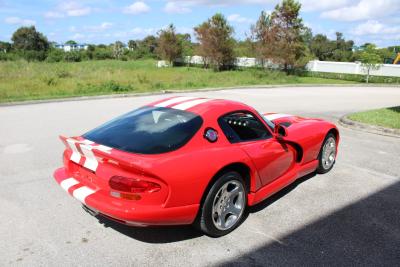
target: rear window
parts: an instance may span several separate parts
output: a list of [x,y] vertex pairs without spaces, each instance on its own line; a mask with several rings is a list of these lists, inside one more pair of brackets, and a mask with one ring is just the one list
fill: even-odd
[[185,111],[161,107],[143,107],[121,116],[83,135],[87,139],[110,147],[129,152],[144,154],[156,154],[170,152],[180,148],[188,142],[200,128],[203,122],[202,118],[199,115]]

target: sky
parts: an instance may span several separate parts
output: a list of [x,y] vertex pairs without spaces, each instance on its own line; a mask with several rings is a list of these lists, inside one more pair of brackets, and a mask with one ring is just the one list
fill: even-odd
[[[92,0],[44,0],[40,1],[24,0],[0,0],[0,41],[10,41],[13,32],[20,26],[35,25],[37,30],[45,34],[50,41],[62,43],[72,39],[80,43],[107,44],[112,43],[118,40],[125,42],[131,39],[140,39],[150,34],[156,34],[158,30],[165,27],[172,22],[180,33],[193,33],[193,28],[218,12],[223,13],[235,30],[235,38],[244,39],[250,34],[250,26],[255,23],[261,11],[271,12],[279,0],[157,0],[130,1]],[[335,38],[335,31],[343,32],[345,38],[354,40],[357,46],[369,42],[375,43],[379,48],[394,45],[400,45],[400,0],[300,0],[302,7],[301,15],[305,25],[311,28],[314,34],[322,33],[331,38]]]

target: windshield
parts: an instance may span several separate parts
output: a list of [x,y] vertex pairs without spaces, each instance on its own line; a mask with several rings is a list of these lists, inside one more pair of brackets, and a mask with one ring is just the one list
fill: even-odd
[[143,154],[155,154],[164,153],[176,150],[186,144],[200,128],[203,122],[202,118],[199,115],[185,111],[168,108],[158,107],[143,107],[121,116],[83,135],[83,137],[99,144],[101,144],[124,151]]
[[259,115],[266,123],[272,130],[274,129],[275,125],[272,121],[268,120],[265,116],[258,112]]

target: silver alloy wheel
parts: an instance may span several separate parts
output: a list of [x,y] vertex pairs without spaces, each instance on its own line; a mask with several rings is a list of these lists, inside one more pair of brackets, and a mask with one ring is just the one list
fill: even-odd
[[214,198],[212,212],[212,219],[214,224],[217,229],[222,230],[227,230],[234,226],[238,222],[242,215],[244,211],[245,207],[245,191],[243,185],[239,181],[233,180],[225,183],[218,191]]
[[322,167],[326,170],[330,169],[334,163],[335,162],[336,152],[336,141],[334,137],[329,137],[326,141],[323,147],[322,154]]

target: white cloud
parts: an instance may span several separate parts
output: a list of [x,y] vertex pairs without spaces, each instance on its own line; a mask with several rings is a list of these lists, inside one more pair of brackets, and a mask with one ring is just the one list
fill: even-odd
[[137,14],[146,13],[150,11],[150,7],[144,2],[140,1],[138,1],[124,8],[123,12],[127,14]]
[[168,13],[173,13],[180,14],[189,13],[192,11],[189,7],[184,4],[176,2],[168,2],[163,10]]
[[272,3],[274,4],[280,1],[278,0],[217,0],[219,1],[211,0],[174,0],[170,1],[167,2],[171,2],[180,3],[186,6],[193,6],[197,5],[212,6],[229,6],[236,5],[241,4],[239,5],[260,4],[268,4]]
[[193,28],[189,27],[177,27],[176,29],[177,33],[185,34],[189,34],[193,35],[194,31]]
[[335,9],[323,12],[322,11],[321,17],[335,20],[344,21],[355,21],[386,17],[392,14],[396,14],[400,9],[400,5],[398,0],[358,0],[357,3],[349,6],[345,6]]
[[50,19],[63,18],[65,15],[63,13],[55,11],[49,11],[45,13],[44,12],[44,17],[48,19]]
[[74,40],[83,40],[85,37],[85,35],[80,33],[77,33],[73,35],[72,38]]
[[[187,13],[191,11],[195,6],[209,6],[213,7],[246,5],[273,6],[281,2],[281,0],[221,0],[217,1],[213,0],[167,0],[167,3],[164,9],[167,13]],[[317,11],[330,10],[343,7],[354,1],[350,0],[317,0],[319,1],[311,0],[298,0],[301,2],[303,11]]]
[[372,35],[387,35],[400,34],[400,27],[398,26],[391,26],[383,24],[378,21],[374,20],[370,20],[366,22],[361,24],[360,24],[354,28],[350,31],[353,34],[357,36]]
[[72,1],[65,1],[67,2],[62,2],[59,7],[60,10],[64,12],[67,16],[82,16],[90,14],[92,10],[91,8],[86,6],[82,6],[80,3]]
[[82,16],[87,15],[91,13],[91,8],[87,7],[85,8],[70,10],[68,10],[67,13],[68,16]]
[[113,37],[116,38],[120,38],[124,39],[128,37],[129,35],[129,33],[125,31],[123,32],[116,32],[111,35],[108,35]]
[[64,1],[59,4],[55,10],[51,10],[45,13],[44,12],[44,17],[48,19],[54,19],[63,18],[68,16],[71,17],[75,17],[89,15],[93,10],[91,7],[82,5],[81,3],[73,1]]
[[232,14],[227,17],[227,20],[231,22],[242,23],[253,23],[254,21],[253,19],[247,18],[242,16],[238,14]]
[[307,11],[313,11],[330,10],[343,7],[347,5],[350,1],[351,0],[317,0],[319,1],[311,0],[300,0],[300,1],[302,5],[302,10]]
[[5,18],[5,23],[15,25],[19,25],[28,26],[35,25],[36,23],[36,21],[28,19],[24,19],[17,17],[9,17]]
[[[324,17],[329,18],[343,17],[347,20],[357,20],[360,16],[364,19],[369,19],[369,15],[373,14],[375,9],[380,13],[374,17],[382,16],[388,13],[395,14],[400,8],[399,0],[316,0],[299,0],[302,5],[302,11],[309,12],[320,11],[324,11]],[[167,0],[166,8],[168,5],[173,10],[190,10],[197,6],[210,6],[212,7],[248,5],[271,6],[281,3],[281,0],[221,0],[217,1],[213,0]],[[355,19],[351,19],[351,17],[357,18]]]
[[146,28],[137,27],[133,28],[130,32],[131,34],[136,35],[148,35],[155,34],[157,31],[157,29],[151,28]]
[[94,32],[101,32],[110,29],[113,25],[112,23],[108,22],[104,22],[99,25],[91,26],[84,26],[84,30]]
[[153,28],[148,28],[136,27],[132,29],[125,31],[118,31],[110,33],[108,31],[107,33],[97,34],[97,36],[118,38],[122,40],[125,39],[138,38],[142,38],[148,35],[152,35],[156,34],[159,29]]
[[[217,1],[213,0],[167,0],[167,4],[172,3],[175,5],[179,5],[185,7],[200,5],[207,6],[225,6],[246,5],[275,5],[281,2],[281,0],[221,0]],[[340,7],[352,1],[350,0],[321,0],[317,1],[313,0],[299,0],[301,3],[304,9],[309,10],[325,10]]]

